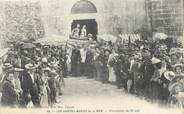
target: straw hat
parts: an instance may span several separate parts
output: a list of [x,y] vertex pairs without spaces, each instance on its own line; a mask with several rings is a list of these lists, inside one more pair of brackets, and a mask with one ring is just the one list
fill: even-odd
[[4,70],[13,68],[13,66],[9,63],[4,63],[2,67],[3,70],[4,68]]
[[33,64],[29,63],[30,64],[26,64],[25,67],[26,69],[31,70],[36,68]]
[[172,71],[166,71],[165,73],[164,71],[164,76],[167,80],[171,81],[175,76],[174,72]]
[[175,70],[176,68],[177,67],[181,67],[181,69],[184,65],[179,63],[177,65],[176,63],[173,67]]
[[18,68],[14,68],[14,72],[20,72],[24,71],[24,69]]
[[152,64],[156,64],[161,62],[161,60],[157,58],[154,57],[151,59],[152,63]]

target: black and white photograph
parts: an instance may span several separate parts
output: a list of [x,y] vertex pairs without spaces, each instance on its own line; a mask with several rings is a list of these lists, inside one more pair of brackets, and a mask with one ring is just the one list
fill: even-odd
[[0,0],[0,114],[22,113],[57,114],[61,113],[72,114],[158,114],[184,114],[184,0]]

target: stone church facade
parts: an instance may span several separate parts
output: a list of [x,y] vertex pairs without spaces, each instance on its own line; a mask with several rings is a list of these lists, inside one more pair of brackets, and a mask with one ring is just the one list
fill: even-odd
[[[144,0],[138,0],[140,1],[134,0],[114,0],[116,1],[108,0],[70,0],[72,1],[66,0],[57,1],[53,2],[53,0],[52,1],[48,1],[45,6],[47,6],[44,8],[48,8],[51,9],[50,12],[54,12],[54,14],[48,16],[47,20],[48,26],[50,26],[54,29],[53,25],[57,25],[59,27],[56,27],[58,30],[52,32],[63,32],[67,34],[69,34],[71,30],[71,26],[73,21],[78,20],[89,20],[94,19],[97,23],[98,34],[104,34],[117,32],[132,33],[137,30],[144,24],[146,24],[146,20],[145,5]],[[54,16],[55,20],[53,22],[53,18]],[[76,9],[76,12],[72,12],[72,10],[75,11]]]
[[7,37],[16,39],[17,37],[26,38],[32,37],[39,38],[53,34],[56,35],[60,35],[68,37],[71,32],[72,28],[76,26],[77,23],[90,25],[88,26],[93,30],[89,32],[93,32],[97,35],[108,34],[112,34],[117,35],[121,33],[126,33],[126,34],[138,32],[143,28],[145,28],[151,31],[161,31],[176,39],[183,37],[184,9],[184,4],[182,0],[32,0],[34,1],[29,0],[23,1],[19,0],[15,1],[7,1],[5,0],[0,2],[0,26],[0,35],[1,39],[7,39]]

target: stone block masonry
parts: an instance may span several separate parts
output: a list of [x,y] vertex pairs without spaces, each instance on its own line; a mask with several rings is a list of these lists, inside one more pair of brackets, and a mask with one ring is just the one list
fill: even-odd
[[156,30],[161,31],[169,35],[169,37],[173,38],[174,40],[174,42],[179,41],[182,39],[184,28],[184,5],[183,0],[146,0],[147,11],[148,19],[151,25],[152,29],[152,30]]

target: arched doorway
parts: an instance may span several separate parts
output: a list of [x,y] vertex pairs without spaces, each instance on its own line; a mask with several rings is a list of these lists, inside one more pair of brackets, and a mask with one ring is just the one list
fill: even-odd
[[[98,26],[97,22],[94,15],[94,17],[89,16],[92,15],[97,14],[97,10],[95,5],[91,2],[87,0],[81,0],[77,2],[76,2],[71,9],[71,13],[73,17],[74,16],[73,20],[71,24],[71,30],[72,30],[77,26],[75,25],[80,24],[81,29],[83,25],[86,25],[87,33],[88,35],[89,33],[93,35],[96,40],[96,37],[98,33]],[[80,18],[81,15],[84,18]]]
[[98,32],[97,27],[97,23],[95,19],[83,19],[81,20],[73,20],[72,24],[71,25],[71,30],[73,30],[73,28],[74,28],[78,25],[76,24],[80,24],[80,29],[82,29],[82,26],[85,25],[86,25],[87,34],[92,34],[94,37],[96,41],[96,36]]
[[90,13],[97,13],[97,10],[95,5],[91,2],[87,0],[81,0],[77,2],[73,5],[73,6],[71,10],[71,14],[75,14]]

